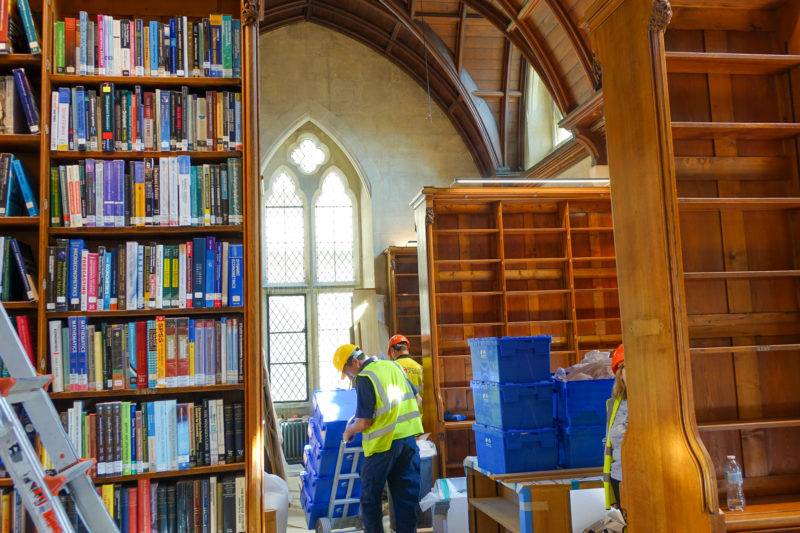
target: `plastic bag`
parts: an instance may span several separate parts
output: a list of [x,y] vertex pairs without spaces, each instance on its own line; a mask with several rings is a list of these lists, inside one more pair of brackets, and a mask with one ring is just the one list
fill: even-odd
[[605,518],[596,522],[588,527],[584,529],[582,533],[623,533],[627,524],[621,512],[617,509],[610,510]]
[[562,368],[558,368],[553,378],[563,381],[570,381],[600,379],[608,379],[614,377],[611,367],[611,359],[609,351],[592,350],[586,353],[582,361],[566,369]]
[[263,506],[265,510],[271,510],[273,509],[277,511],[277,531],[286,531],[288,523],[288,510],[291,499],[287,483],[279,476],[264,472],[263,481]]
[[446,501],[459,495],[466,496],[466,477],[461,478],[441,479],[437,481],[432,489],[419,503],[420,508],[424,512],[433,507],[435,503],[442,501]]

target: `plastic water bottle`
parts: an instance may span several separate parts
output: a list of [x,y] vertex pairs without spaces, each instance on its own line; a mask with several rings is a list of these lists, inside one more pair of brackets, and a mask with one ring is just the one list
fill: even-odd
[[734,455],[727,455],[728,462],[725,471],[725,475],[727,486],[727,506],[730,511],[743,511],[746,504],[743,489],[743,477],[741,469],[737,463]]

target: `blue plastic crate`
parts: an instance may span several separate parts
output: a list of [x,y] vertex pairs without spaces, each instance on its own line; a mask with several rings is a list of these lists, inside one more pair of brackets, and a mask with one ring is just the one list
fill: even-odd
[[[320,448],[331,450],[338,450],[341,437],[337,440],[333,439],[332,434],[327,438],[321,434],[318,424],[313,417],[309,421],[308,429],[309,443],[315,443]],[[345,446],[350,447],[356,447],[361,446],[362,440],[362,433],[357,433],[352,441]]]
[[[355,389],[346,390],[338,389],[325,391],[315,391],[313,395],[313,402],[314,412],[313,421],[319,437],[319,441],[323,448],[338,448],[348,421],[355,415],[357,402]],[[360,442],[361,435],[357,434],[353,442]]]
[[[333,477],[318,477],[315,472],[303,471],[300,474],[300,482],[307,494],[314,504],[329,503],[333,485]],[[359,498],[361,491],[361,481],[359,477],[354,478],[340,479],[337,484],[335,499],[342,499],[348,497],[348,488],[351,486],[349,498]]]
[[558,466],[565,468],[601,467],[603,463],[605,426],[558,426]]
[[[305,490],[301,492],[300,500],[305,513],[308,529],[315,529],[317,519],[323,517],[327,516],[329,506],[329,502],[327,503],[315,504]],[[355,503],[348,506],[346,514],[344,514],[345,508],[345,504],[338,504],[334,506],[333,515],[329,518],[339,518],[343,516],[357,516],[359,513],[359,504]]]
[[549,470],[555,469],[557,465],[557,437],[555,428],[544,428],[520,431],[508,430],[502,430],[476,423],[472,426],[475,433],[476,447],[479,466],[484,469],[494,474]]
[[481,381],[508,383],[529,383],[547,380],[550,376],[550,351],[551,335],[546,335],[522,337],[496,337],[468,339],[472,363],[473,379]]
[[535,383],[523,384],[512,383],[502,384],[493,382],[471,381],[473,396],[476,422],[485,425],[506,430],[513,429],[527,429],[543,427],[553,427],[554,421],[553,382],[549,380]]
[[587,426],[604,425],[606,418],[606,401],[610,398],[614,383],[614,379],[599,379],[597,380],[589,380],[567,381],[555,380],[556,404],[556,419],[561,425],[576,426]]
[[[304,465],[322,477],[329,477],[334,475],[338,454],[338,449],[332,450],[327,450],[319,447],[316,443],[312,443],[304,447]],[[358,452],[358,463],[354,472],[359,472],[361,464],[363,460],[363,452],[359,452],[346,450],[343,456],[340,469],[340,473],[346,473],[351,472],[356,455]]]

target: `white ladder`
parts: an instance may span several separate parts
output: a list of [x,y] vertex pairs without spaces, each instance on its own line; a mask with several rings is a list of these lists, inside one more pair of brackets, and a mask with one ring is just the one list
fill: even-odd
[[[11,377],[0,379],[0,456],[38,532],[71,533],[75,531],[66,512],[57,495],[64,486],[68,489],[68,496],[74,501],[77,514],[90,533],[118,533],[118,528],[110,516],[87,473],[95,461],[81,459],[75,451],[63,428],[60,418],[44,388],[51,380],[51,376],[38,376],[30,362],[5,310],[0,303],[0,356]],[[57,473],[55,476],[46,475],[40,461],[13,408],[13,404],[22,404]]]

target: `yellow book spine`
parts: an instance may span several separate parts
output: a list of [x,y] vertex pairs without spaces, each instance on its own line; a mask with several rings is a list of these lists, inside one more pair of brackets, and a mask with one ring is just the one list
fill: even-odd
[[145,226],[145,185],[143,181],[134,183],[134,218],[136,226]]
[[114,517],[114,488],[113,484],[104,484],[101,491],[103,503],[105,504],[109,513],[112,518]]
[[105,388],[103,382],[103,339],[101,331],[95,331],[93,340],[94,344],[94,367],[95,373],[94,378],[96,385],[96,390],[102,390]]
[[208,226],[211,225],[210,186],[210,168],[208,164],[204,164],[202,173],[203,179],[202,187],[203,189],[203,203],[204,225]]
[[0,528],[0,532],[5,533],[11,533],[11,516],[12,514],[10,489],[4,490],[0,499],[0,511],[2,514],[2,524]]

